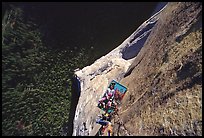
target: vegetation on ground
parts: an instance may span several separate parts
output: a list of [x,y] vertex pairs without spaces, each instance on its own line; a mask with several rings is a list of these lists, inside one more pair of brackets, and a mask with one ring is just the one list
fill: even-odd
[[42,38],[42,34],[37,25],[32,18],[27,18],[22,9],[12,6],[10,10],[7,10],[2,18],[2,135],[59,135],[62,124],[68,121],[71,97],[71,78],[75,68],[81,68],[88,64],[88,53],[86,49],[69,48],[63,49],[51,48],[45,44]]

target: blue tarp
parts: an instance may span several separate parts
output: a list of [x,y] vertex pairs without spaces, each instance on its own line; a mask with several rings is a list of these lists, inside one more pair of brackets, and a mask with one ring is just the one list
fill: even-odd
[[[107,97],[107,91],[106,91],[101,99],[100,100],[98,104],[98,107],[103,110],[107,112],[107,113],[111,113],[114,112],[115,105],[113,103],[117,102],[116,103],[118,104],[121,103],[121,99],[122,100],[124,96],[127,91],[127,88],[121,84],[114,80],[112,80],[107,89],[111,87],[110,86],[114,83],[114,94],[109,100]],[[109,103],[111,98],[113,100],[116,102],[111,102],[113,106],[109,107],[108,105],[107,107],[108,101]],[[101,103],[101,100],[102,99],[105,99],[103,100],[102,101]]]

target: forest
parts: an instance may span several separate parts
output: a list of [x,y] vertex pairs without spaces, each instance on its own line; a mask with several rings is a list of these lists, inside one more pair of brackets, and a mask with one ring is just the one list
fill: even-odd
[[72,86],[71,78],[73,75],[75,69],[84,67],[84,66],[89,64],[90,58],[89,56],[91,51],[70,46],[62,49],[50,47],[44,39],[41,31],[35,21],[32,17],[28,18],[22,9],[18,7],[10,5],[10,8],[6,10],[2,16],[2,135],[18,135],[22,136],[37,135],[49,135],[51,136],[60,135],[60,131],[64,123],[68,121],[71,97],[71,84]]

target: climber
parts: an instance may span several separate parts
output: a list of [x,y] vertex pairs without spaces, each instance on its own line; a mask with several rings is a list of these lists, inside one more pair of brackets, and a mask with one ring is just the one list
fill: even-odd
[[98,103],[98,107],[104,110],[109,109],[107,108],[111,107],[113,100],[112,96],[114,96],[110,93],[107,94],[109,95],[106,95],[100,99]]
[[108,102],[104,111],[109,114],[113,112],[114,112],[114,105],[112,100],[108,101]]
[[107,127],[108,135],[108,136],[112,136],[113,128],[110,122],[109,122]]
[[114,87],[115,87],[115,83],[113,82],[112,82],[106,92],[106,97],[110,96],[108,97],[111,97],[109,99],[114,97],[115,92]]
[[106,108],[107,108],[111,107],[113,103],[113,99],[111,99],[113,98],[109,99],[108,104],[107,102]]
[[104,120],[105,121],[111,121],[111,115],[107,113],[103,113],[105,114],[99,115],[97,116],[101,118],[100,119]]
[[111,122],[108,122],[106,126],[102,126],[101,133],[103,136],[105,133],[105,136],[112,136],[113,130],[113,126],[112,128]]
[[112,117],[111,114],[106,113],[104,116],[105,116],[107,121],[111,122]]
[[96,123],[97,123],[103,126],[107,126],[108,122],[109,121],[104,120],[101,118],[97,120],[96,119]]
[[107,113],[103,114],[105,120],[109,121],[110,123],[111,119],[111,115]]
[[118,110],[118,105],[116,101],[114,99],[110,108],[113,110],[112,113],[117,113],[119,109]]
[[113,100],[115,92],[114,88],[115,84],[116,83],[112,82],[104,95],[99,101],[98,105],[101,104],[99,105],[103,104],[104,106],[103,102],[104,103],[106,104],[111,98]]
[[108,98],[106,96],[102,97],[99,101],[99,103],[105,102],[104,101]]
[[98,106],[100,108],[104,110],[105,110],[105,106],[106,107],[104,102],[103,101],[99,101]]

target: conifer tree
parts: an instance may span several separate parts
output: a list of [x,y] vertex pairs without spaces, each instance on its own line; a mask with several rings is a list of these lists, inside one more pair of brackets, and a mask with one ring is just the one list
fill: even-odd
[[67,48],[63,50],[53,49],[43,43],[43,39],[37,25],[30,19],[25,19],[25,14],[21,8],[11,6],[11,9],[6,11],[2,19],[2,135],[59,135],[60,130],[64,122],[67,122],[69,115],[71,92],[71,78],[75,68],[81,68],[88,64],[89,54],[85,49],[73,49]]

